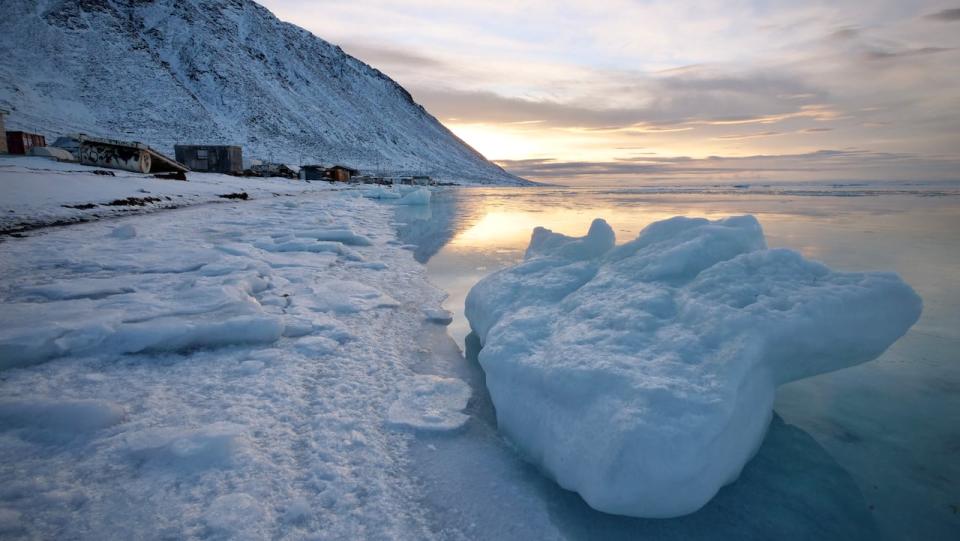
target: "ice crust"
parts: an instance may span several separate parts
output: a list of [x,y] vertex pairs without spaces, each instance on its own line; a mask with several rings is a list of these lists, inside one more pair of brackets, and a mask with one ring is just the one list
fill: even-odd
[[417,375],[401,386],[401,391],[397,399],[390,407],[388,413],[389,423],[396,427],[403,427],[423,431],[447,431],[456,429],[465,424],[470,417],[462,412],[470,398],[471,392],[469,385],[462,380],[429,375]]
[[920,297],[893,273],[838,273],[787,249],[767,249],[760,224],[750,215],[714,221],[679,217],[650,224],[636,239],[615,248],[613,230],[602,220],[594,221],[587,236],[575,238],[536,228],[523,262],[489,276],[473,287],[466,300],[466,315],[484,347],[479,355],[501,430],[523,455],[567,489],[576,491],[596,510],[639,517],[673,517],[696,511],[736,477],[758,449],[769,424],[777,385],[869,361],[883,352],[916,322],[923,306]]

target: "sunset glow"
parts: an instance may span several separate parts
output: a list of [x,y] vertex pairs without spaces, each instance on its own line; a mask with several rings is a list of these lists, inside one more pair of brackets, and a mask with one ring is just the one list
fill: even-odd
[[393,77],[444,124],[487,157],[527,178],[574,182],[683,180],[708,178],[925,180],[954,179],[960,174],[960,71],[960,25],[942,2],[756,2],[630,2],[626,0],[455,4],[431,0],[408,2],[377,0],[360,4],[329,1],[268,0],[263,3],[281,17],[316,32]]

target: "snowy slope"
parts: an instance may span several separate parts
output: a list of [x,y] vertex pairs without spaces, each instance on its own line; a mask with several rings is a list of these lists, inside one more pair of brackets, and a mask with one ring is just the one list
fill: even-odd
[[243,144],[245,156],[291,163],[343,163],[371,171],[426,173],[445,179],[489,183],[523,183],[473,150],[412,100],[411,96],[390,78],[303,29],[278,20],[266,9],[250,0],[161,0],[154,3],[130,0],[29,0],[22,2],[4,2],[0,36],[0,106],[12,109],[8,127],[37,130],[48,135],[75,132],[140,140],[171,153],[174,143]]

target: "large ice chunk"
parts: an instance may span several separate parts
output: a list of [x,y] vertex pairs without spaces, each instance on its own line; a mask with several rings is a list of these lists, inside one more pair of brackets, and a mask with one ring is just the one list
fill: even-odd
[[693,512],[710,500],[720,487],[735,480],[761,443],[770,420],[776,385],[865,362],[878,356],[918,320],[922,300],[897,275],[889,273],[837,273],[790,250],[766,248],[761,226],[751,215],[717,220],[675,218],[651,224],[634,240],[615,248],[612,229],[602,220],[595,221],[586,237],[572,238],[542,229],[535,230],[524,262],[486,277],[468,293],[465,313],[484,347],[479,356],[496,410],[499,428],[529,460],[539,466],[565,488],[577,491],[592,507],[606,512],[642,517],[671,517]]

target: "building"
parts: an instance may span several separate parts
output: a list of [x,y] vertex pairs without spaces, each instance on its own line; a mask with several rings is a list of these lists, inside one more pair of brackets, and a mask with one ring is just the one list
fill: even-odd
[[334,165],[327,170],[327,180],[338,182],[346,182],[350,180],[352,176],[357,175],[360,171],[344,166],[338,165]]
[[244,171],[242,152],[242,147],[231,145],[175,145],[175,155],[177,161],[184,164],[194,171],[234,174],[240,173]]
[[300,170],[300,178],[303,180],[328,180],[327,175],[327,168],[320,165],[303,165]]
[[7,151],[11,154],[26,155],[33,146],[46,146],[45,137],[42,135],[19,131],[8,131],[6,134],[6,141]]
[[335,165],[328,168],[321,165],[305,165],[301,167],[299,178],[306,180],[324,180],[334,182],[347,182],[360,171],[345,166]]
[[244,171],[244,175],[248,176],[271,177],[279,177],[295,179],[299,176],[298,172],[285,165],[280,163],[265,162],[256,165],[252,165],[248,170]]
[[4,154],[8,152],[6,140],[5,120],[5,116],[9,114],[9,111],[5,109],[0,109],[0,154]]
[[75,157],[81,164],[104,167],[143,173],[185,173],[188,168],[174,160],[141,143],[94,137],[79,134],[75,138],[80,144],[79,150]]

